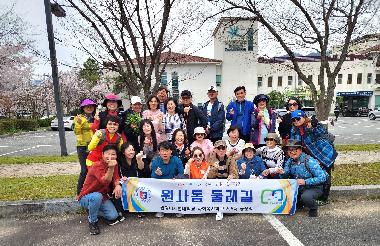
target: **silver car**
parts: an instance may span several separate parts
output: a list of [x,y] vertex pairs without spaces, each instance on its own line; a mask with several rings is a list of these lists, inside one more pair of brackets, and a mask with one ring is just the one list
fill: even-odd
[[380,118],[380,107],[375,107],[374,110],[370,111],[368,115],[369,119],[371,120],[375,120],[376,118]]
[[[66,116],[68,117],[63,117],[64,124],[64,128],[68,130],[73,130],[74,128],[74,116]],[[51,121],[51,129],[54,130],[58,130],[58,120],[56,117],[55,119]]]

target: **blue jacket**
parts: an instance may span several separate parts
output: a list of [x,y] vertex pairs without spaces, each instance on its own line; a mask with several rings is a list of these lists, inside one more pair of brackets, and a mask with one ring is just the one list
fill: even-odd
[[[245,100],[245,105],[242,123],[242,126],[238,126],[239,129],[241,129],[243,135],[249,135],[251,130],[251,115],[253,111],[254,107],[253,102],[252,102]],[[226,109],[226,119],[231,122],[231,126],[237,126],[237,116],[238,118],[237,112],[237,108],[239,103],[236,101],[232,101],[234,102],[230,102]],[[230,115],[229,113],[232,108],[234,110],[234,114]]]
[[335,149],[333,145],[327,140],[323,137],[328,131],[318,122],[315,127],[309,128],[303,126],[304,135],[302,136],[298,127],[292,126],[290,137],[291,139],[295,139],[301,141],[304,148],[306,148],[306,152],[310,152],[309,153],[326,167],[330,167],[334,163],[336,158],[338,154]]
[[[157,156],[152,162],[151,169],[152,171],[151,176],[152,178],[163,179],[170,179],[174,178],[178,176],[183,178],[184,172],[184,168],[182,163],[180,159],[176,156],[172,156],[170,159],[168,164],[165,164],[160,156]],[[159,167],[161,168],[162,174],[161,176],[158,176],[155,172],[158,166]]]
[[[262,119],[257,119],[257,116],[259,112],[259,111],[258,107],[252,112],[251,121],[251,129],[252,127],[251,136],[251,142],[255,145],[256,145],[260,144],[261,130],[263,123]],[[269,117],[270,119],[269,126],[267,126],[268,132],[269,133],[274,133],[276,128],[276,113],[270,108],[268,108]]]
[[[225,112],[223,103],[217,100],[213,103],[211,111],[210,130],[208,137],[212,138],[222,138],[223,136],[225,125]],[[207,108],[209,101],[207,101],[203,106],[202,112],[208,119],[207,112]]]
[[304,153],[302,153],[299,158],[299,162],[296,163],[292,158],[288,159],[284,166],[284,174],[280,174],[280,178],[284,178],[305,179],[305,186],[312,186],[319,185],[323,183],[327,180],[328,175],[320,166],[317,160],[310,156],[307,162],[310,170],[310,173],[305,166],[305,160],[307,155]]
[[[257,176],[261,175],[262,173],[266,168],[263,161],[260,156],[255,156],[250,160],[249,160],[244,156],[242,156],[238,161],[237,159],[237,163],[239,175],[240,180],[241,179],[249,179],[251,174],[253,175],[253,174]],[[246,169],[244,174],[241,174],[240,172],[242,163],[246,163]]]

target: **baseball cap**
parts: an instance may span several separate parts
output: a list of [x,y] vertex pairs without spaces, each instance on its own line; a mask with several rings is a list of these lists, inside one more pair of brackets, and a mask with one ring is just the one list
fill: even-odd
[[218,92],[218,89],[214,86],[213,85],[208,88],[208,92],[213,91]]
[[216,148],[220,146],[226,146],[226,144],[224,140],[218,140],[214,143],[214,147]]
[[132,96],[131,99],[131,104],[133,105],[137,103],[143,104],[142,103],[141,98],[138,96]]
[[296,110],[292,112],[291,115],[291,119],[299,117],[303,117],[305,116],[305,112],[301,110]]

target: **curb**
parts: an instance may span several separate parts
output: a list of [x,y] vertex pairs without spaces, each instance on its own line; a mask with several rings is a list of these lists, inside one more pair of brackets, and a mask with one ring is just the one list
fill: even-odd
[[8,134],[0,135],[0,138],[4,138],[17,136],[26,135],[37,133],[45,132],[49,130],[50,129],[43,129],[41,130],[33,131],[25,132],[21,132],[13,134]]
[[[81,208],[78,202],[73,198],[65,198],[63,199],[42,200],[32,201],[22,201],[4,202],[0,202],[0,218],[9,217],[16,217],[22,215],[41,215],[45,216],[48,215],[71,214],[75,214],[79,212]],[[380,198],[380,185],[355,185],[351,186],[334,186],[331,188],[330,199],[336,201],[342,201],[362,199],[376,199]]]

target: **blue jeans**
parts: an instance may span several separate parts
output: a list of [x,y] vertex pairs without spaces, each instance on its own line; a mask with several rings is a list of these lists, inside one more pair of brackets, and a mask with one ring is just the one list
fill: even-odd
[[115,220],[118,216],[118,214],[113,204],[110,200],[102,201],[103,197],[101,193],[97,192],[93,192],[86,195],[82,197],[79,201],[80,205],[86,209],[88,209],[88,219],[90,223],[93,223],[98,221],[98,216],[104,217],[105,219],[110,220]]

